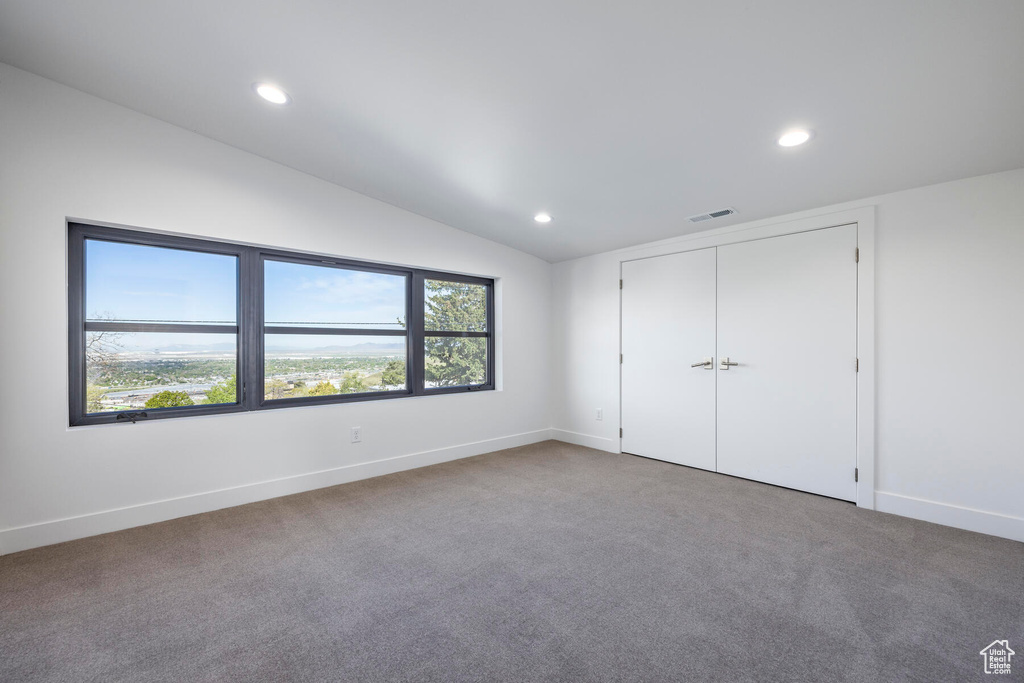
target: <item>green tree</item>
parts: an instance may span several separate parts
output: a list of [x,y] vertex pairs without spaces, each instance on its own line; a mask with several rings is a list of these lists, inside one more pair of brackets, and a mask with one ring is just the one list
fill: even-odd
[[321,381],[308,391],[308,396],[320,396],[333,395],[338,393],[338,391],[330,381]]
[[176,392],[167,390],[157,393],[148,400],[144,406],[148,409],[170,407],[189,406],[194,405],[194,401],[189,397],[187,393],[182,391]]
[[427,330],[473,331],[486,332],[486,289],[483,285],[437,280],[425,280],[425,321]]
[[390,360],[382,373],[381,380],[381,384],[384,388],[404,386],[406,382],[406,372],[404,360]]
[[358,372],[346,372],[340,387],[339,393],[360,393],[367,390],[366,389]]
[[86,391],[87,413],[94,413],[101,412],[105,409],[101,402],[104,396],[106,390],[102,387],[91,384],[87,384]]
[[233,374],[226,382],[215,385],[206,392],[208,404],[229,404],[237,402],[237,389],[236,385],[237,381],[236,375]]
[[430,331],[486,331],[486,288],[482,285],[445,281],[425,280],[425,317],[426,338],[425,343],[426,359],[424,371],[426,381],[435,386],[459,386],[486,382],[487,346],[486,338],[430,337]]
[[268,400],[283,398],[288,387],[288,383],[282,380],[273,379],[265,381],[265,399]]

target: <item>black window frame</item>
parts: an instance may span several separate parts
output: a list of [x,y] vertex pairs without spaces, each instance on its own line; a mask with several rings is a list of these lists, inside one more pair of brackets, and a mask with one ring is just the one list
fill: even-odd
[[[414,378],[416,386],[421,387],[424,395],[435,394],[456,393],[483,388],[493,389],[494,365],[494,318],[493,314],[494,300],[493,280],[477,277],[463,276],[437,271],[418,270],[414,278],[414,300],[412,304],[415,318],[414,322],[419,333],[415,351],[418,355],[414,366],[418,373]],[[486,378],[485,385],[472,385],[425,388],[425,342],[427,337],[472,338],[487,338],[487,350]],[[486,332],[429,330],[425,330],[425,280],[430,280],[482,285],[486,287]]]
[[[494,279],[426,269],[392,265],[285,249],[257,247],[238,243],[68,221],[68,327],[69,353],[69,417],[71,426],[113,423],[340,403],[357,402],[491,390],[495,389]],[[156,323],[87,322],[85,307],[85,243],[88,239],[236,256],[238,260],[236,326]],[[102,330],[137,332],[151,331],[236,334],[237,403],[95,413],[86,413],[86,332]],[[264,325],[264,263],[269,260],[404,276],[406,280],[406,328],[402,330],[269,326]],[[402,390],[273,399],[265,399],[264,350],[266,334],[292,334],[404,336],[406,340],[406,388]],[[486,287],[486,332],[424,331],[424,281],[428,279],[482,285]],[[427,388],[424,375],[425,337],[487,337],[486,381],[481,384]]]

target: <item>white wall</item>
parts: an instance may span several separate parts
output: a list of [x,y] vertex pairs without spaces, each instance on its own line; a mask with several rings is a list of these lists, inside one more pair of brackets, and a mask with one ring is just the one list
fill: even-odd
[[[0,359],[0,553],[544,439],[549,437],[550,265],[536,258],[409,213],[8,66],[0,64],[0,306],[4,321]],[[498,277],[501,391],[384,401],[77,428],[67,427],[66,217],[359,258]],[[362,426],[364,443],[348,444],[349,426]]]
[[[876,509],[1024,540],[1024,169],[906,191],[743,226],[731,226],[730,230],[798,220],[869,205],[876,206],[876,477]],[[685,250],[686,237],[556,264],[553,277],[554,299],[554,421],[555,437],[618,451],[619,375],[619,261]],[[594,419],[597,407],[604,408],[605,421]]]

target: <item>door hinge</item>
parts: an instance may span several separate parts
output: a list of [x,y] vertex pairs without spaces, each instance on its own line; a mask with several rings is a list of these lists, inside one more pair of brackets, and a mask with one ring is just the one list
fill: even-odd
[[855,371],[858,372],[859,372],[859,358],[855,359]]
[[859,247],[855,249],[855,262],[859,263]]
[[620,354],[620,364],[624,363],[623,362],[624,356],[623,354]]
[[620,426],[619,433],[620,438],[622,438],[623,434],[623,430]]
[[620,290],[623,289],[623,281],[621,278],[619,282],[620,288]]
[[859,468],[855,468],[855,482],[859,482]]

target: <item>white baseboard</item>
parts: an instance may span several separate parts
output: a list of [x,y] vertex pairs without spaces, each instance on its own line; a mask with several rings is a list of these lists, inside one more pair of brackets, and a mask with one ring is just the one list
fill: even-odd
[[545,429],[439,449],[409,454],[268,481],[223,489],[14,528],[0,531],[0,555],[153,523],[350,482],[553,439],[550,429]]
[[921,520],[1024,542],[1024,518],[1005,515],[952,505],[880,491],[875,494],[876,510]]
[[558,429],[550,429],[552,439],[614,453],[620,453],[621,451],[619,440],[578,433],[570,431]]

